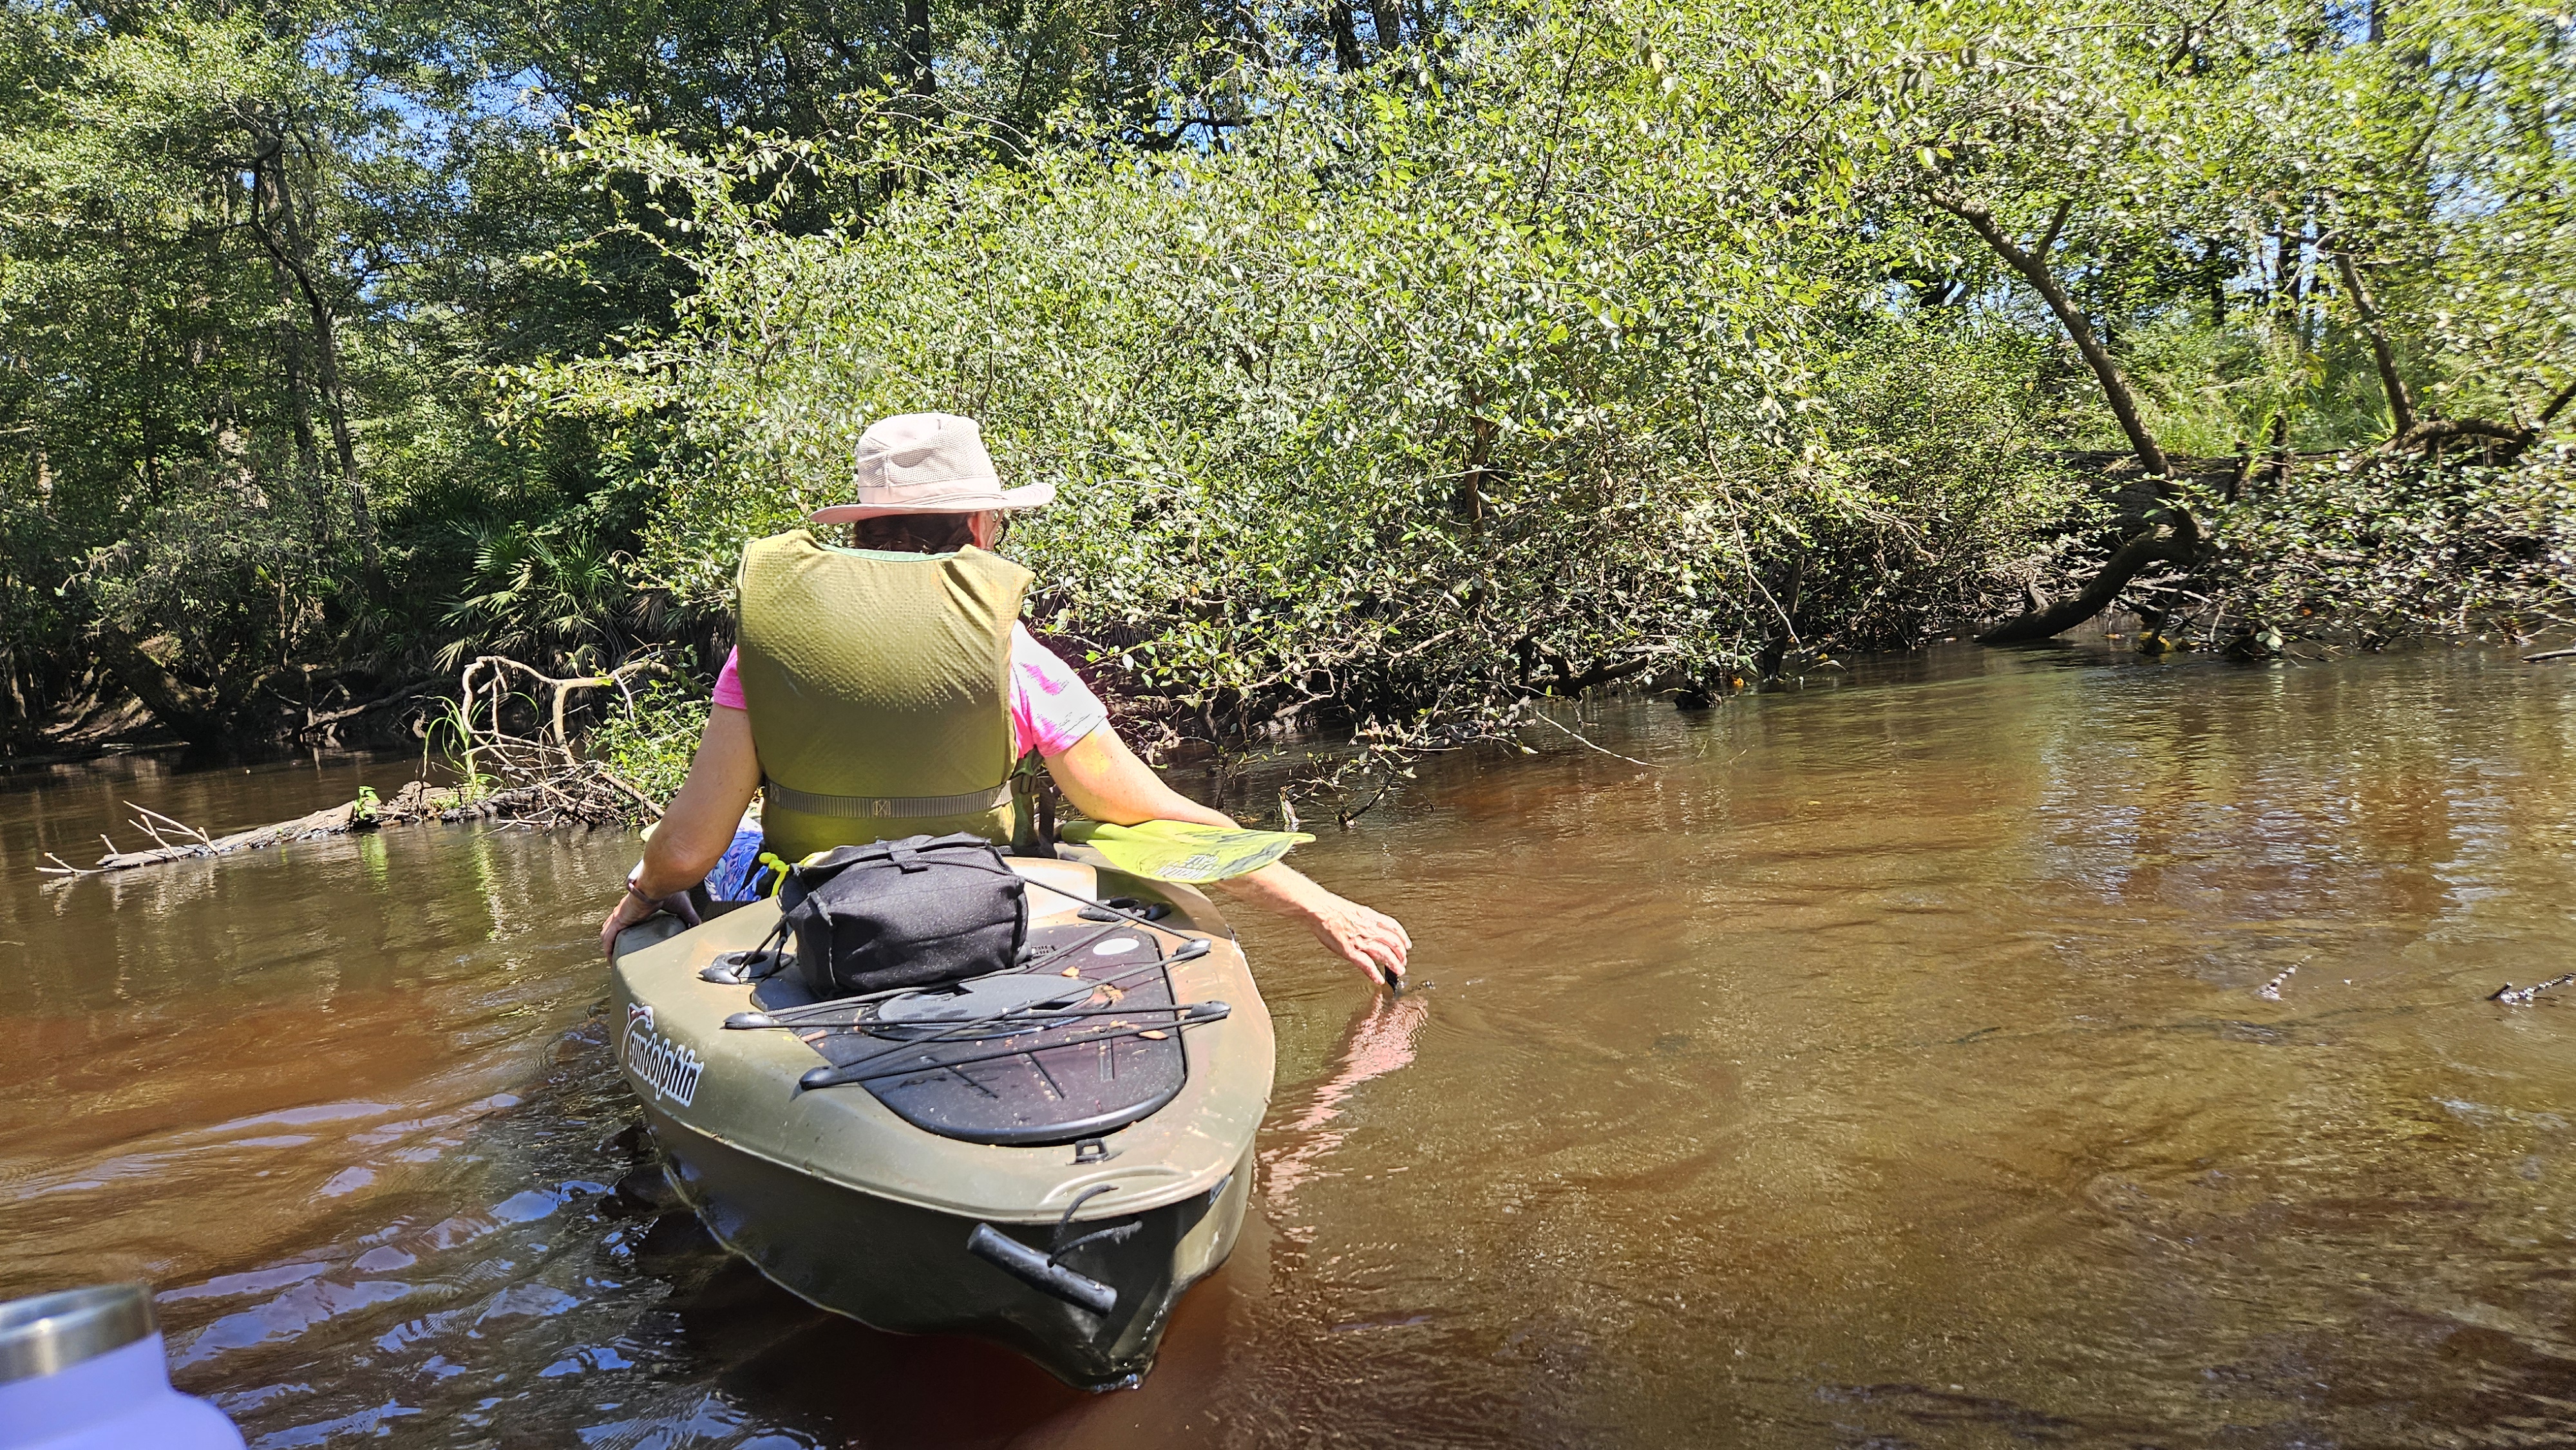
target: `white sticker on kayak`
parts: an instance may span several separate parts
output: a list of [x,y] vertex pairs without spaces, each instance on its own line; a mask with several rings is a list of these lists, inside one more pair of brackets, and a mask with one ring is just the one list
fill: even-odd
[[625,1040],[625,1058],[630,1071],[661,1098],[684,1107],[690,1105],[705,1062],[691,1049],[671,1041],[657,1033],[654,1008],[644,1004],[631,1004],[629,1012],[629,1027]]
[[1118,955],[1136,949],[1140,944],[1136,939],[1123,937],[1101,942],[1093,948],[1094,954],[1100,956],[1109,956]]

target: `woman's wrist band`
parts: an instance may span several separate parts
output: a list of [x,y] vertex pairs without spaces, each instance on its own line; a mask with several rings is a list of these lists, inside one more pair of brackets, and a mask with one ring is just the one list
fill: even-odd
[[643,891],[634,878],[630,877],[625,884],[625,890],[649,906],[659,906],[659,899]]

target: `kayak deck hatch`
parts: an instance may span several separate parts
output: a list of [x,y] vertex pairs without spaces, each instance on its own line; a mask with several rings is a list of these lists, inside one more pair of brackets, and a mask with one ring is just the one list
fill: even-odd
[[[1156,933],[1076,924],[1032,928],[1024,958],[1035,968],[897,996],[866,1006],[855,1022],[800,1027],[795,1034],[834,1067],[864,1066],[866,1090],[903,1120],[927,1132],[975,1144],[1038,1146],[1077,1142],[1136,1122],[1173,1101],[1188,1080],[1184,1035]],[[819,1002],[793,971],[762,980],[751,1000],[764,1013],[785,1013]],[[905,1038],[935,1035],[911,1052],[896,1049]],[[1080,1015],[1046,1022],[1049,1006]],[[979,1026],[964,1025],[1006,1012],[1015,1015]]]

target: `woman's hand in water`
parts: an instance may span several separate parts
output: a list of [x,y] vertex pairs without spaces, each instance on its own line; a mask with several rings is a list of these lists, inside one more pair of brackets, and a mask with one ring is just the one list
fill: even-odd
[[1327,948],[1360,970],[1374,983],[1394,984],[1401,981],[1412,941],[1403,926],[1393,917],[1333,893],[1281,862],[1215,885],[1226,894],[1304,922]]
[[1403,926],[1393,917],[1333,893],[1281,862],[1246,875],[1214,884],[1225,894],[1302,921],[1327,948],[1365,973],[1373,982],[1391,985],[1402,980],[1411,940]]
[[1325,892],[1319,900],[1305,904],[1305,914],[1310,928],[1324,945],[1377,981],[1392,985],[1402,980],[1411,941],[1400,921],[1365,905]]

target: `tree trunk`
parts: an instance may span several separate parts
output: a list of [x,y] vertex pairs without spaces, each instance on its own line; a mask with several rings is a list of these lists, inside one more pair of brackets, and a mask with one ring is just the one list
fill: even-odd
[[2576,382],[2572,382],[2557,394],[2538,416],[2534,425],[2534,431],[2547,428],[2572,401],[2576,401]]
[[2108,403],[2137,457],[2150,476],[2164,478],[2172,473],[2167,458],[2143,422],[2128,384],[2082,311],[2073,304],[2050,270],[2046,258],[2072,206],[2062,204],[2047,234],[2031,249],[2025,250],[2006,236],[1988,211],[1954,198],[1935,196],[1934,204],[1964,220],[1988,245],[2041,294],[2095,374]]
[[310,249],[287,177],[283,136],[270,133],[259,136],[266,152],[254,163],[258,187],[252,210],[253,226],[275,263],[291,276],[308,312],[314,338],[316,371],[339,470],[348,492],[364,567],[370,586],[381,583],[382,567],[367,491],[357,465],[341,373],[334,314],[315,274]]
[[231,725],[220,702],[207,692],[187,684],[153,658],[129,635],[111,626],[100,625],[93,636],[98,660],[163,723],[192,744],[218,744],[231,736]]
[[1356,34],[1353,10],[1347,0],[1336,0],[1329,9],[1328,18],[1334,45],[1337,69],[1344,73],[1356,72],[1366,64]]
[[1494,479],[1490,455],[1499,430],[1496,421],[1476,413],[1469,418],[1469,438],[1460,480],[1451,498],[1452,514],[1468,523],[1471,536],[1482,536],[1487,485]]
[[1370,0],[1369,8],[1372,16],[1375,42],[1380,50],[1391,53],[1402,44],[1400,0]]
[[[282,386],[289,406],[290,422],[299,466],[309,473],[320,471],[319,447],[314,430],[310,398],[302,364],[302,337],[289,316],[281,316],[278,325],[279,343],[282,366]],[[291,312],[298,304],[291,280],[283,268],[271,259],[282,303]]]
[[2416,410],[2399,367],[2380,314],[2350,254],[2333,238],[2328,239],[2340,277],[2357,313],[2370,347],[2392,413],[2394,437],[2403,437],[2413,432],[2418,422]]
[[905,0],[901,53],[906,89],[915,96],[928,97],[935,92],[934,57],[929,0]]
[[2314,322],[2310,304],[2317,278],[2316,265],[2321,259],[2311,258],[2308,236],[2311,218],[2303,218],[2298,232],[2295,253],[2297,260],[2291,286],[2292,312],[2298,356],[2305,357],[2314,351],[2315,338],[2311,330]]
[[[8,711],[5,719],[29,725],[33,724],[34,712],[19,685],[19,671],[14,647],[0,646],[0,683],[6,684]],[[0,731],[0,739],[6,739],[20,732],[13,730]]]
[[[2047,259],[2072,209],[2072,200],[2061,203],[2044,235],[2028,250],[2006,236],[1989,212],[1957,198],[1936,196],[1933,203],[1961,218],[2043,297],[2090,367],[2137,458],[2152,479],[2170,478],[2170,462],[2144,422],[2128,383],[2087,319],[2056,279]],[[1981,643],[2000,644],[2048,638],[2098,615],[2136,575],[2158,562],[2188,565],[2197,556],[2201,530],[2186,510],[2175,509],[2170,533],[2157,524],[2127,540],[2080,590],[2068,599],[2029,612],[1979,636]]]
[[2287,273],[2285,228],[2275,225],[2270,234],[2272,256],[2270,269],[2263,279],[2261,294],[2261,304],[2266,314],[2278,324],[2282,297],[2287,293],[2286,281]]

